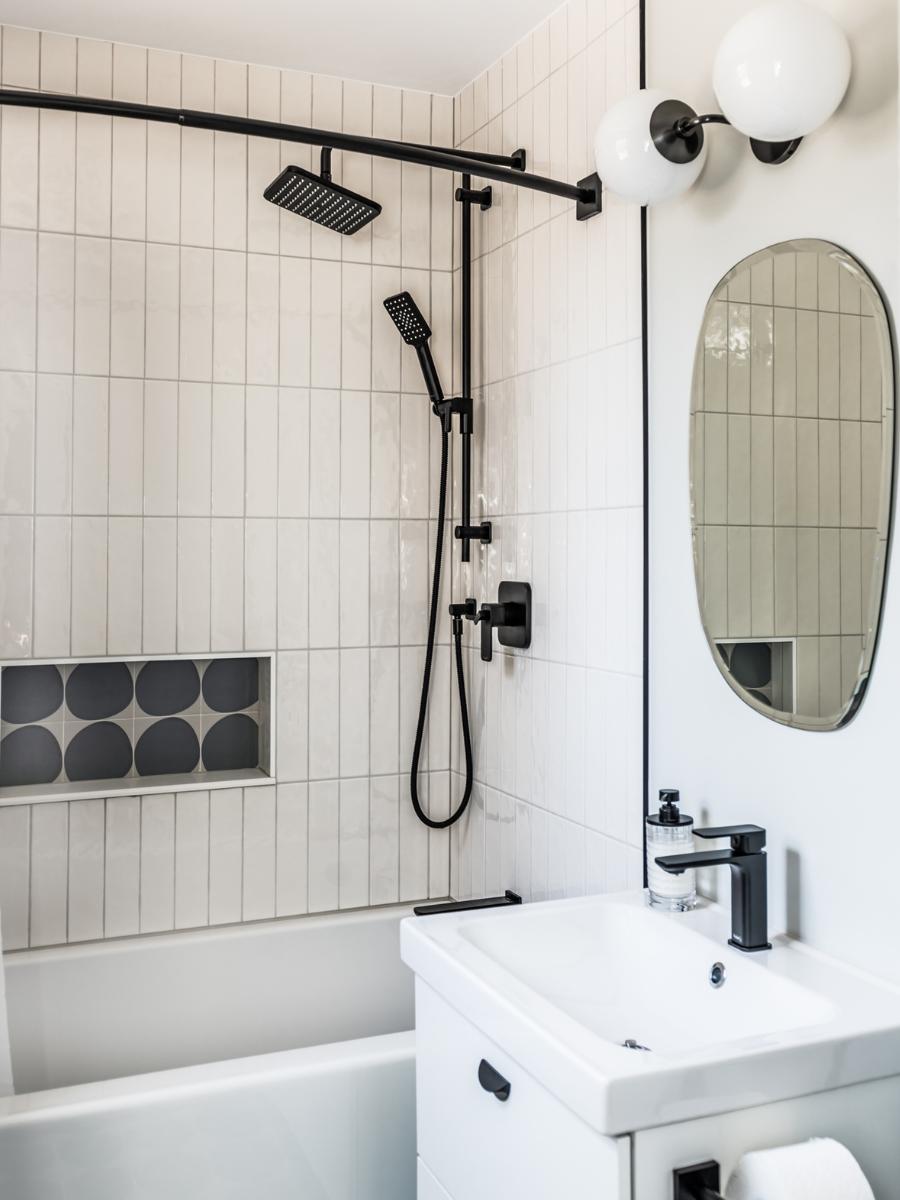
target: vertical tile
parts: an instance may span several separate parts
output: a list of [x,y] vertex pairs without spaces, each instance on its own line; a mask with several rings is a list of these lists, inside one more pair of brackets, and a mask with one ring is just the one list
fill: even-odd
[[280,784],[277,789],[276,834],[276,917],[306,913],[308,906],[308,790],[306,783]]
[[277,522],[277,639],[279,649],[290,648],[305,648],[309,643],[309,594],[308,581],[309,559],[309,525],[307,521],[295,519],[282,519]]
[[77,237],[75,243],[74,366],[78,374],[109,375],[111,244],[105,239]]
[[[144,417],[152,424],[156,416],[155,412],[145,411],[143,382],[136,379],[111,379],[109,383],[108,444],[108,466],[98,473],[101,478],[108,473],[108,490],[107,503],[110,513],[121,516],[141,515],[144,503],[143,484],[144,466]],[[161,389],[147,383],[148,409],[155,404]],[[167,445],[162,452],[174,463],[171,447]],[[79,389],[76,383],[76,415],[80,404]],[[107,451],[106,439],[100,445],[100,450]],[[85,511],[80,509],[76,500],[75,511]],[[154,449],[161,449],[152,443]]]
[[107,605],[107,653],[114,656],[141,653],[142,643],[143,546],[141,520],[135,517],[111,517],[108,526],[108,557],[109,571]]
[[141,800],[136,797],[118,797],[105,800],[106,811],[105,873],[104,882],[104,935],[108,937],[125,936],[137,933],[140,927],[141,831]]
[[244,644],[244,522],[238,518],[213,518],[211,522],[211,561],[210,648],[214,651],[227,651],[242,648]]
[[306,780],[309,776],[308,763],[308,736],[310,680],[309,655],[303,652],[283,652],[278,655],[276,711],[277,723],[277,775],[281,782]]
[[339,792],[339,904],[341,908],[359,908],[368,905],[369,889],[369,838],[370,828],[369,805],[369,781],[366,777],[341,780]]
[[176,929],[207,925],[209,918],[210,803],[210,793],[204,791],[177,793],[175,800],[174,924]]
[[180,359],[179,374],[182,379],[210,382],[212,375],[213,325],[213,254],[211,250],[182,245],[181,252],[180,323]]
[[311,294],[315,301],[311,308],[311,349],[310,382],[314,388],[337,388],[341,386],[341,325],[334,315],[342,310],[341,285],[341,266],[337,263],[314,259],[311,266]]
[[[107,512],[108,504],[109,387],[108,380],[88,377],[77,377],[74,381],[72,421],[72,504],[74,512],[82,514],[98,514]],[[8,419],[12,417],[12,432],[16,431],[17,403],[20,397],[16,396]],[[13,473],[12,497],[17,495],[16,481]]]
[[277,389],[250,386],[246,393],[246,516],[251,517],[272,517],[278,513],[278,394]]
[[0,913],[4,951],[27,948],[29,925],[30,857],[30,829],[33,807],[23,805],[0,808]]
[[35,512],[56,515],[71,512],[72,458],[72,426],[73,382],[71,376],[53,375],[40,375],[37,380],[35,426]]
[[399,781],[397,775],[373,776],[369,780],[370,835],[369,840],[369,903],[374,905],[396,903],[399,898]]
[[33,652],[38,657],[68,656],[70,652],[71,609],[70,604],[71,522],[70,517],[36,517],[34,535],[34,629]]
[[278,468],[278,512],[280,517],[305,517],[309,514],[310,430],[310,406],[308,390],[296,388],[280,388],[278,402],[279,411]]
[[111,250],[110,315],[110,371],[112,375],[138,377],[144,376],[145,360],[145,247],[143,243],[113,241]]
[[336,392],[316,389],[310,393],[310,416],[309,451],[310,463],[309,486],[309,516],[314,517],[337,517],[340,513],[340,409],[339,396]]
[[[210,573],[211,523],[209,518],[180,519],[177,523],[177,584],[176,645],[179,653],[208,651],[210,646]],[[148,604],[145,596],[145,611]]]
[[338,650],[319,650],[309,652],[309,695],[315,699],[309,708],[309,779],[337,778],[340,768],[340,658]]
[[102,799],[71,802],[69,807],[68,884],[68,938],[70,942],[92,940],[104,937],[104,875],[105,803]]
[[67,873],[69,806],[63,802],[37,805],[32,811],[31,830],[30,912],[30,946],[34,947],[64,943],[67,939]]
[[39,371],[71,372],[74,359],[74,305],[75,271],[74,239],[67,235],[41,233],[38,240],[37,333],[37,366]]
[[342,777],[367,775],[369,771],[369,653],[367,649],[341,649],[339,673],[340,707],[339,734],[339,772]]
[[146,247],[145,358],[145,370],[148,378],[173,380],[178,377],[179,369],[180,271],[180,252],[177,246],[148,243]]
[[175,521],[169,517],[156,517],[144,521],[143,654],[169,654],[174,652],[176,644],[176,603],[178,572],[178,534]]
[[35,379],[31,374],[5,373],[0,376],[0,476],[3,480],[3,489],[0,498],[0,511],[7,513],[30,513],[34,509]]
[[71,654],[80,657],[101,656],[107,651],[107,578],[108,522],[105,516],[73,517],[72,526],[71,570]]
[[369,522],[353,520],[339,522],[340,531],[339,606],[339,639],[342,647],[368,645],[370,623],[369,610]]
[[2,171],[3,187],[0,191],[0,224],[6,227],[37,228],[39,143],[40,115],[37,110],[5,108],[2,117],[2,140],[0,144],[0,171]]
[[29,657],[33,652],[33,617],[32,598],[34,523],[32,518],[0,516],[0,610],[3,614],[3,620],[0,624],[0,653],[9,658]]
[[[280,283],[278,317],[278,380],[284,386],[296,387],[307,386],[310,381],[310,314],[319,306],[320,298],[311,289],[311,268],[308,260],[283,257],[279,261],[279,277]],[[333,323],[337,320],[335,310],[331,309],[330,318]]]
[[396,648],[372,648],[370,652],[369,679],[370,683],[369,706],[370,733],[369,737],[370,753],[369,770],[372,775],[394,774],[399,768],[399,655]]
[[239,383],[244,380],[246,372],[246,257],[241,253],[219,250],[213,255],[213,337],[212,378],[216,381]]
[[246,370],[248,383],[278,384],[279,330],[279,260],[272,255],[247,254],[247,331]]
[[[178,462],[177,452],[172,453],[178,439],[178,387],[174,382],[148,381],[145,385],[143,417],[143,511],[145,516],[168,516],[177,513]],[[123,388],[122,397],[129,410],[127,428],[132,429],[134,392]],[[133,433],[127,439],[133,444]],[[126,491],[130,492],[130,485],[126,482]],[[125,395],[131,397],[126,403]],[[129,471],[128,481],[133,477]]]
[[212,395],[211,461],[211,508],[213,516],[243,516],[245,509],[244,473],[245,469],[245,396],[243,386],[220,384],[213,384]]
[[333,911],[338,909],[340,890],[339,864],[340,810],[339,784],[335,781],[313,783],[309,784],[309,834],[308,907],[310,912]]
[[277,563],[276,522],[272,519],[256,519],[245,521],[245,597],[244,630],[245,646],[249,649],[273,649],[277,643],[276,585]]
[[142,933],[168,930],[174,928],[175,798],[172,794],[143,796],[140,801],[140,929]]
[[0,353],[0,370],[34,370],[36,363],[37,261],[37,234],[19,229],[0,229],[0,323],[4,331]]
[[242,919],[246,921],[269,918],[275,916],[275,846],[276,824],[276,788],[268,786],[244,789],[243,858],[243,902]]
[[214,925],[240,922],[242,915],[243,831],[243,791],[240,787],[211,791],[209,807],[209,924]]

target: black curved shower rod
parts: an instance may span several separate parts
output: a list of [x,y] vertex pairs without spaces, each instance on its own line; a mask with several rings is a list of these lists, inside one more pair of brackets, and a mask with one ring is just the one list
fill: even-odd
[[574,185],[524,171],[524,150],[509,156],[454,149],[440,148],[244,117],[91,97],[4,88],[0,90],[0,104],[147,120],[193,128],[327,147],[468,174],[541,192],[576,201],[576,217],[583,220],[601,211],[601,183],[596,175],[589,176]]

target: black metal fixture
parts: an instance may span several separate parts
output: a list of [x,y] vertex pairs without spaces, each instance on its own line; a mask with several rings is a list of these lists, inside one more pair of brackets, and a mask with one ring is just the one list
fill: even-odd
[[[410,772],[410,792],[412,805],[418,819],[432,829],[446,828],[458,821],[467,808],[472,792],[474,770],[462,654],[463,617],[475,617],[475,601],[450,607],[454,653],[465,761],[465,781],[463,795],[458,806],[445,820],[435,820],[425,813],[419,797],[419,764],[424,736],[436,637],[442,566],[449,466],[449,441],[454,413],[459,416],[461,429],[468,432],[464,445],[471,441],[472,401],[469,395],[446,400],[429,345],[431,331],[416,303],[407,291],[386,298],[384,306],[405,342],[416,350],[433,411],[441,423],[441,459],[433,571],[422,685]],[[470,261],[464,259],[463,278],[471,269]]]
[[720,1164],[713,1159],[702,1163],[673,1170],[673,1200],[723,1200],[720,1190],[721,1182]]
[[295,165],[290,165],[264,190],[264,198],[279,206],[342,234],[351,235],[357,232],[381,213],[381,204],[348,190],[333,182],[331,170],[331,147],[322,147],[319,177]]
[[[601,211],[601,188],[599,179],[593,175],[573,184],[525,172],[525,151],[520,149],[509,155],[428,146],[244,117],[231,116],[204,111],[37,91],[1,88],[0,104],[13,106],[78,112],[174,124],[182,127],[224,132],[317,146],[397,160],[503,182],[575,201],[577,220],[584,220]],[[337,184],[292,167],[294,184],[300,191],[302,175],[308,188],[314,182],[335,200],[338,194]],[[355,205],[374,205],[373,201],[347,193]],[[269,189],[284,181],[282,173]],[[341,233],[353,232],[345,227]]]
[[504,1077],[486,1060],[482,1059],[479,1064],[478,1073],[478,1081],[483,1090],[491,1094],[500,1102],[507,1102],[511,1093],[511,1083]]
[[521,896],[507,888],[503,896],[484,897],[459,901],[445,901],[432,904],[416,906],[413,911],[416,916],[425,916],[473,910],[515,906],[523,904]]
[[732,933],[728,944],[747,953],[771,949],[767,927],[767,877],[766,830],[756,825],[745,824],[697,829],[694,835],[706,839],[730,838],[730,849],[657,857],[656,864],[668,873],[680,874],[687,869],[726,865],[732,869]]
[[[472,598],[466,601],[467,611],[461,615],[481,626],[481,660],[487,662],[493,661],[493,631],[496,630],[501,645],[522,649],[531,645],[531,585],[525,582],[502,581],[498,589],[498,602],[484,604],[475,612],[476,603]],[[451,606],[451,616],[455,606]]]
[[[673,99],[661,102],[654,110],[650,119],[650,133],[655,146],[659,153],[670,162],[681,165],[694,161],[702,152],[704,141],[704,126],[712,124],[730,125],[728,118],[722,113],[697,114],[687,103]],[[786,162],[797,150],[803,139],[798,137],[785,142],[767,142],[754,138],[748,138],[753,155],[761,162],[771,165],[776,165]]]

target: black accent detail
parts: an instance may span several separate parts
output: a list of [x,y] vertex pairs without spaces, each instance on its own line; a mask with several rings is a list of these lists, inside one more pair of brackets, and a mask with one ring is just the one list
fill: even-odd
[[482,1058],[478,1070],[478,1081],[482,1088],[493,1095],[498,1101],[505,1102],[510,1098],[511,1084],[486,1060]]
[[125,711],[130,705],[134,695],[134,684],[131,672],[125,663],[104,663],[81,663],[71,671],[66,684],[66,701],[71,714],[80,720],[95,721],[113,717]]
[[757,139],[749,138],[752,152],[758,161],[767,165],[779,165],[787,161],[795,154],[803,139],[797,138],[781,142],[767,142]]
[[320,177],[296,165],[290,165],[264,190],[264,198],[276,205],[343,235],[354,235],[382,212],[381,204],[342,187],[332,181],[330,168],[331,150],[325,146],[322,150],[322,169]]
[[416,303],[408,290],[388,297],[383,302],[385,308],[401,335],[405,343],[416,350],[428,394],[435,412],[439,414],[444,397],[437,371],[428,343],[432,335],[429,327]]
[[749,689],[764,688],[772,682],[772,648],[770,643],[756,642],[758,643],[737,643],[733,645],[729,664],[732,675],[743,686]]
[[203,675],[202,686],[203,696],[209,708],[217,712],[230,713],[253,707],[259,699],[259,669],[258,660],[254,658],[238,658],[234,659],[217,659],[210,662]]
[[674,98],[658,104],[651,115],[650,122],[651,137],[658,152],[670,162],[681,165],[687,164],[695,160],[701,152],[704,144],[703,124],[697,123],[697,113],[687,104]]
[[449,901],[417,906],[412,910],[416,916],[425,916],[484,909],[522,905],[522,897],[511,890],[506,890],[503,896],[489,897],[458,901]]
[[602,212],[602,197],[603,187],[599,176],[596,172],[578,181],[578,186],[582,195],[577,199],[575,212],[577,221],[584,221]]
[[258,767],[259,758],[259,726],[252,718],[244,714],[235,714],[223,718],[208,729],[203,739],[202,756],[206,771],[223,770],[233,770]]
[[469,619],[481,624],[481,660],[487,662],[493,661],[493,629],[497,630],[500,645],[522,649],[527,648],[531,642],[531,586],[527,583],[515,581],[502,581],[498,589],[498,603],[484,603],[478,613]]
[[721,1186],[720,1173],[720,1164],[713,1159],[706,1162],[682,1168],[678,1168],[673,1171],[673,1200],[723,1200],[719,1190]]
[[468,541],[475,540],[482,544],[490,544],[492,541],[492,521],[483,521],[477,525],[471,525],[467,526],[459,525],[455,527],[454,535],[457,540],[464,540]]
[[115,723],[105,721],[91,724],[80,730],[70,742],[65,753],[65,770],[69,781],[99,780],[123,778],[129,774],[133,760],[132,744],[125,730]]
[[732,884],[732,933],[728,943],[741,951],[752,952],[771,949],[767,929],[767,881],[766,830],[756,824],[737,825],[696,829],[694,835],[706,839],[730,838],[730,849],[658,857],[655,863],[670,874],[681,874],[687,869],[721,865],[727,865],[731,868]]
[[189,773],[194,771],[200,759],[200,748],[198,736],[193,727],[181,717],[169,717],[149,725],[137,740],[134,755],[135,768],[140,776],[146,776]]
[[184,660],[146,662],[137,675],[135,692],[137,703],[142,711],[150,716],[167,716],[186,711],[193,705],[200,695],[200,677],[195,662]]
[[63,756],[58,740],[48,728],[35,725],[26,725],[7,734],[0,742],[0,787],[19,787],[56,782],[63,765]]
[[62,706],[64,691],[61,673],[55,665],[36,665],[32,666],[12,666],[4,668],[2,674],[2,692],[0,696],[0,716],[5,723],[26,724],[50,718]]
[[680,798],[680,792],[676,789],[661,789],[659,793],[660,806],[658,812],[647,817],[650,824],[667,827],[693,825],[693,820],[690,816],[681,813],[679,808]]
[[489,185],[481,189],[476,189],[466,186],[455,189],[455,197],[456,201],[468,204],[477,204],[482,211],[487,211],[492,207],[493,199],[492,189]]
[[393,141],[360,135],[202,111],[97,98],[6,88],[0,88],[0,104],[15,106],[79,112],[160,122],[187,128],[196,128],[349,151],[451,171],[472,174],[572,200],[591,202],[593,198],[583,187],[528,173],[522,169],[522,151],[508,156]]

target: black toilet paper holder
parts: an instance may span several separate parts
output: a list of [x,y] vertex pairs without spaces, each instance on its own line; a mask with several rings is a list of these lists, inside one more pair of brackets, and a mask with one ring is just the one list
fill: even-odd
[[705,1162],[673,1170],[674,1200],[724,1200],[720,1191],[720,1164],[715,1160],[709,1160]]

